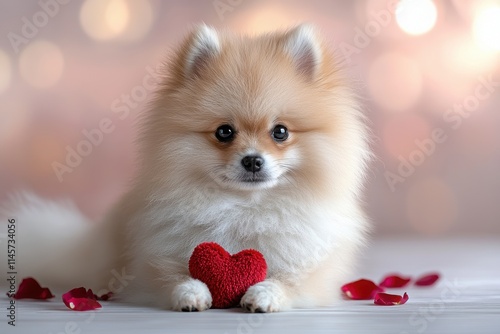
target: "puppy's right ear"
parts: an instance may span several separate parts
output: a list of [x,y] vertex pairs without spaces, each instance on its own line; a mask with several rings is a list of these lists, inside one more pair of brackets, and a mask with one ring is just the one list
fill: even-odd
[[194,31],[188,44],[185,57],[184,72],[185,77],[188,78],[199,75],[200,71],[207,65],[209,61],[217,56],[221,50],[220,40],[217,31],[213,28],[203,24]]

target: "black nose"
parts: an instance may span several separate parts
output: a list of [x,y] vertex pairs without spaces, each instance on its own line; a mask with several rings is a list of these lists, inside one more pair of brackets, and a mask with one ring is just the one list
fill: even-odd
[[264,164],[264,160],[261,156],[255,155],[248,155],[250,156],[245,156],[241,161],[242,164],[245,169],[250,172],[257,172],[261,169],[263,164]]

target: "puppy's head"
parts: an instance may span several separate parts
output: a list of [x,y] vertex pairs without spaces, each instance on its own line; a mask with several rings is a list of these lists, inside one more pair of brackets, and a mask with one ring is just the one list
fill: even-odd
[[243,191],[308,189],[320,192],[335,188],[350,188],[354,192],[359,186],[367,154],[366,133],[357,104],[348,86],[341,76],[333,58],[325,49],[310,26],[300,26],[289,31],[255,37],[239,36],[215,30],[203,25],[194,31],[183,44],[170,67],[169,77],[158,94],[157,104],[148,119],[144,135],[145,156],[168,181]]

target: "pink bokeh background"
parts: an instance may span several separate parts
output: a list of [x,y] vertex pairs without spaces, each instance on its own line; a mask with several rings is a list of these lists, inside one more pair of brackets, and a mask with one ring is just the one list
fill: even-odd
[[[409,234],[427,236],[441,236],[500,233],[500,1],[449,0],[293,1],[235,0],[206,1],[112,0],[66,0],[16,1],[0,0],[0,202],[4,202],[12,191],[27,189],[50,198],[72,198],[82,210],[94,219],[98,219],[126,188],[134,170],[136,123],[138,114],[146,111],[154,80],[151,74],[194,24],[201,22],[217,27],[248,33],[257,33],[290,26],[305,21],[316,25],[345,64],[363,97],[373,134],[373,147],[377,156],[370,168],[365,200],[367,209],[378,234]],[[89,153],[58,177],[53,163],[66,164],[68,149]],[[108,123],[107,132],[94,137],[96,144],[89,147],[81,142],[88,140],[84,132],[94,133],[103,121]]]

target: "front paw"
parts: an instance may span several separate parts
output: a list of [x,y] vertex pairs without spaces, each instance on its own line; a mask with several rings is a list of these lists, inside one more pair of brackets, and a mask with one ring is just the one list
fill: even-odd
[[256,313],[276,312],[282,310],[285,305],[286,297],[282,288],[279,284],[272,281],[264,281],[254,285],[249,288],[242,298],[240,304],[243,309],[249,312]]
[[190,279],[174,287],[172,293],[172,301],[173,309],[177,311],[190,312],[203,311],[209,309],[212,303],[212,296],[206,284],[196,279]]

